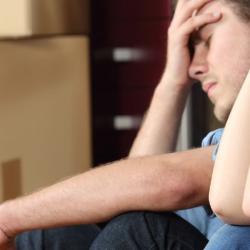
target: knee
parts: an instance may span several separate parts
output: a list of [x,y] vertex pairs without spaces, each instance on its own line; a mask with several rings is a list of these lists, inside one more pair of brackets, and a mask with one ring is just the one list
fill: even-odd
[[96,250],[103,249],[101,250],[124,249],[130,249],[132,248],[128,245],[131,244],[131,237],[129,236],[134,235],[135,239],[136,237],[136,233],[143,222],[144,214],[144,212],[130,212],[118,216],[112,219],[103,229],[91,246],[90,250]]
[[128,212],[115,217],[107,223],[100,234],[100,236],[107,235],[110,239],[110,236],[115,237],[120,237],[120,235],[124,235],[124,233],[132,230],[136,230],[137,227],[142,223],[143,223],[144,214],[146,214],[143,212]]
[[[131,212],[118,216],[109,222],[93,243],[90,249],[93,250],[97,250],[134,249],[166,249],[165,246],[175,244],[181,245],[192,244],[192,239],[189,239],[190,231],[197,235],[196,229],[173,213],[169,212],[160,213],[150,212]],[[199,247],[193,249],[201,249],[200,244],[204,249],[204,242],[207,243],[205,237],[198,236],[200,243],[194,243],[194,245]],[[182,242],[179,242],[179,238],[183,237]],[[176,234],[176,238],[172,236]],[[168,237],[169,234],[172,237]]]

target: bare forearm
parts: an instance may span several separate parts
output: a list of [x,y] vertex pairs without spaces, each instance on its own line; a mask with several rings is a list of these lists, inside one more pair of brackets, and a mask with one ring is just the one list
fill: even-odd
[[[145,209],[156,204],[155,196],[158,192],[156,182],[153,181],[158,172],[161,168],[161,162],[149,159],[145,161],[145,159],[134,159],[127,161],[121,161],[102,167],[97,168],[93,170],[44,189],[38,192],[19,199],[7,202],[0,207],[0,223],[7,226],[7,230],[11,235],[18,232],[38,228],[53,227],[63,225],[95,223],[104,221],[122,212],[132,210]],[[156,165],[155,169],[152,165]]]
[[149,155],[160,154],[172,152],[175,150],[179,128],[183,111],[185,106],[189,88],[187,87],[183,89],[166,75],[164,75],[161,82],[156,89],[149,109],[141,128],[130,152],[130,157],[136,156]]
[[206,203],[207,199],[211,173],[211,162],[206,160],[210,158],[211,149],[198,149],[192,151],[152,157],[137,158],[113,163],[113,164],[95,169],[62,182],[33,194],[5,203],[0,206],[0,225],[11,236],[17,233],[31,229],[40,228],[53,227],[63,225],[95,223],[104,221],[120,213],[133,210],[174,210]]
[[[103,221],[120,212],[128,210],[129,205],[123,201],[127,200],[132,202],[134,193],[137,198],[133,202],[140,201],[140,183],[145,176],[139,176],[140,171],[137,165],[138,174],[131,170],[128,165],[125,169],[126,162],[121,161],[113,164],[95,169],[44,189],[36,193],[3,204],[0,208],[0,221],[5,220],[5,225],[15,232],[24,231],[31,229],[45,227],[51,227],[79,223],[93,223]],[[145,167],[145,175],[147,171]]]
[[234,224],[250,224],[250,219],[243,214],[242,205],[244,191],[250,160],[250,132],[249,128],[250,120],[250,111],[249,107],[250,93],[250,74],[244,83],[231,113],[226,125],[217,158],[213,175],[210,193],[210,198],[212,206],[214,209],[226,222]]

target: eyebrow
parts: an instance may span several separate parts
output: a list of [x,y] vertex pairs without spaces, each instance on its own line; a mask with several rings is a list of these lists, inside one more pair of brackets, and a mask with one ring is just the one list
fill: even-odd
[[194,45],[196,45],[200,43],[201,41],[200,33],[196,32],[195,32],[191,34],[189,41],[190,46],[194,47]]
[[209,24],[205,24],[205,25],[200,28],[200,29],[196,31],[191,34],[189,42],[191,46],[197,45],[197,44],[201,43],[202,39],[201,32],[202,34],[202,30],[204,30],[208,25]]

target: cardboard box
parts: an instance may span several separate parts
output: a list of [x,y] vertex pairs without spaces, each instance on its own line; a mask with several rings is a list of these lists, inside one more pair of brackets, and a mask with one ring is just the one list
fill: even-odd
[[90,30],[89,19],[89,0],[9,0],[0,2],[0,38],[17,38],[30,36],[58,34],[89,34]]
[[53,183],[61,179],[87,170],[91,165],[91,138],[89,68],[89,41],[87,37],[73,37],[12,41],[0,41],[0,118],[1,122],[0,137],[0,201],[6,199],[36,190],[36,189]]

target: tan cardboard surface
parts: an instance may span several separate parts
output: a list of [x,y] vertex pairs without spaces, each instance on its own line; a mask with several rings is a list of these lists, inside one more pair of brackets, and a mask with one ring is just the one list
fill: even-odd
[[89,34],[90,27],[89,22],[89,0],[13,0],[9,0],[7,1],[0,1],[0,38],[14,38],[30,36],[58,34]]
[[[7,163],[17,159],[21,162],[21,175],[22,191],[26,193],[45,185],[51,184],[61,179],[84,171],[91,166],[91,144],[89,70],[89,46],[87,38],[79,37],[71,37],[69,38],[46,39],[27,41],[9,42],[5,41],[0,42],[0,117],[1,121],[0,142],[0,199],[4,196],[3,165]],[[12,185],[16,185],[14,178]]]

